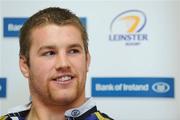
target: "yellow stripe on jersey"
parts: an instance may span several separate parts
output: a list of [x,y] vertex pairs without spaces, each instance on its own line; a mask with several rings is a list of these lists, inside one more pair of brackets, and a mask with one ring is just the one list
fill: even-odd
[[6,120],[7,116],[2,116],[1,115],[0,120]]
[[98,118],[100,120],[110,120],[110,119],[103,117],[99,112],[95,112],[95,114]]

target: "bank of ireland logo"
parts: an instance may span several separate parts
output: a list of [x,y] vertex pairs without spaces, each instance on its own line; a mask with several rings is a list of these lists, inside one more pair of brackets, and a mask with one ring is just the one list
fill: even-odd
[[127,45],[139,45],[143,42],[149,41],[148,40],[148,35],[145,33],[143,31],[146,26],[147,22],[147,18],[144,12],[140,10],[129,10],[122,12],[113,18],[110,24],[109,30],[110,28],[109,40],[112,41],[116,41],[123,42]]
[[152,90],[157,93],[167,93],[170,89],[170,85],[168,83],[162,82],[156,82],[158,83],[154,83],[152,86]]

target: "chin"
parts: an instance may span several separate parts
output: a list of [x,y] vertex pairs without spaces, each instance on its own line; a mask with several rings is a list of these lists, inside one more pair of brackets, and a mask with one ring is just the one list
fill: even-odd
[[60,105],[68,105],[73,103],[76,99],[77,98],[73,95],[61,95],[59,96],[58,96],[54,98],[52,98],[54,102]]

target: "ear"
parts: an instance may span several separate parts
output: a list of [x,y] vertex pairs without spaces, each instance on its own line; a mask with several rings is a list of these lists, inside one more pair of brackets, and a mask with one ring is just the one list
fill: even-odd
[[89,70],[89,66],[91,61],[91,57],[89,52],[87,52],[86,55],[86,59],[87,69],[87,73]]
[[27,62],[27,58],[25,56],[21,55],[20,55],[19,59],[19,63],[20,69],[25,78],[29,78],[29,67]]

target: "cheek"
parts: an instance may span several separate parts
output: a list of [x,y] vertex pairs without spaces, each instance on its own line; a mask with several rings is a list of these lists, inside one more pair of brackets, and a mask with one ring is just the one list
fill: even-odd
[[85,63],[88,63],[84,60],[82,59],[80,60],[74,61],[73,64],[73,68],[78,74],[79,79],[78,80],[78,88],[79,90],[83,90],[85,86],[86,79],[87,69],[87,64]]
[[75,59],[71,60],[71,62],[73,65],[74,69],[78,72],[80,73],[78,74],[85,74],[87,71],[87,64],[86,60],[80,57],[79,59]]
[[52,63],[50,62],[46,62],[41,60],[35,59],[37,60],[34,59],[32,63],[30,65],[31,70],[33,77],[36,77],[34,78],[42,80],[47,79],[48,76],[52,68]]

